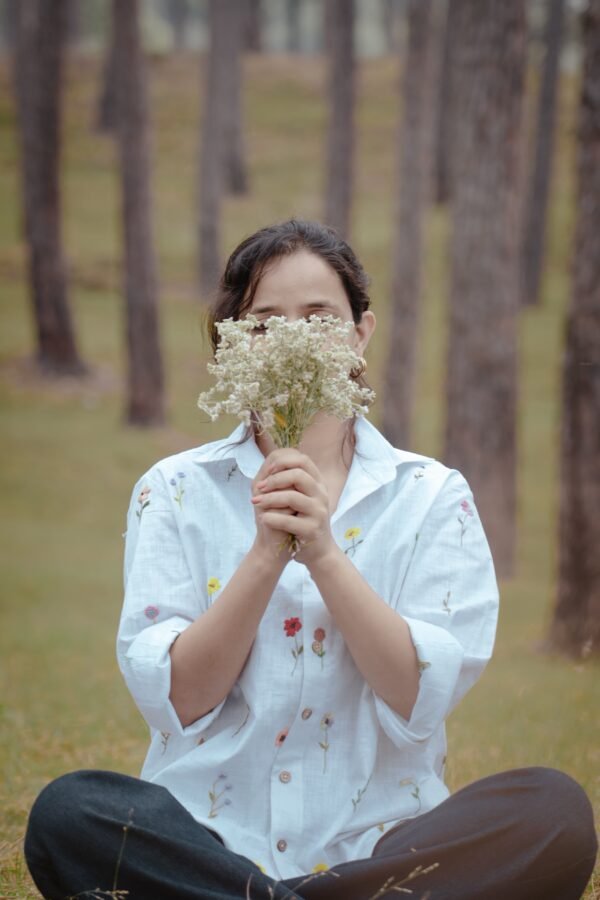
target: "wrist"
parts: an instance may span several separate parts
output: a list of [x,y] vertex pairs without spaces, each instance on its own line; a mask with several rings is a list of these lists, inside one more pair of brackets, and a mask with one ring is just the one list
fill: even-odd
[[278,578],[282,573],[289,561],[289,557],[284,550],[279,551],[272,545],[264,545],[256,540],[248,552],[246,559],[263,577],[274,577]]
[[310,558],[305,564],[309,571],[313,580],[317,581],[323,572],[330,574],[334,566],[338,565],[341,561],[345,561],[347,558],[339,546],[332,540],[330,544],[321,552],[317,555]]

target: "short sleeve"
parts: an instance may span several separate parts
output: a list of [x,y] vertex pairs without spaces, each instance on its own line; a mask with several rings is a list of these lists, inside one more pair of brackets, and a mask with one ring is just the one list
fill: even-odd
[[150,727],[160,731],[184,735],[201,733],[216,717],[222,708],[223,703],[184,729],[169,698],[171,681],[170,647],[180,634],[204,611],[193,582],[169,496],[159,473],[152,470],[135,485],[128,512],[124,569],[125,597],[117,639],[117,655],[119,666],[136,704]]
[[427,740],[480,676],[492,653],[498,613],[498,590],[490,549],[468,484],[459,472],[446,470],[447,474],[419,530],[412,538],[408,564],[400,574],[395,607],[408,624],[419,662],[420,682],[417,699],[408,722],[376,695],[377,713],[384,731],[397,745]]

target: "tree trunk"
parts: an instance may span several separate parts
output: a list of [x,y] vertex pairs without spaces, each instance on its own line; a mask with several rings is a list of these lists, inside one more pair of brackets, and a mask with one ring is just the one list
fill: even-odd
[[189,5],[189,0],[165,0],[165,10],[167,19],[172,29],[174,47],[177,53],[186,50],[186,29],[188,22],[190,10]]
[[299,53],[301,49],[300,6],[301,8],[301,0],[286,0],[287,42],[287,48],[289,53]]
[[222,81],[223,101],[224,105],[222,111],[223,132],[222,157],[224,168],[224,187],[227,192],[238,195],[248,192],[248,178],[243,126],[243,111],[242,94],[243,86],[242,71],[243,53],[248,10],[246,3],[238,0],[220,0],[222,9],[218,17],[218,26],[222,32],[217,41],[223,60],[219,77]]
[[452,52],[456,41],[455,27],[456,21],[454,0],[447,0],[445,14],[445,25],[441,32],[441,63],[438,76],[438,93],[436,105],[436,117],[434,167],[434,199],[437,204],[446,204],[450,197],[450,170],[452,130],[454,118],[452,110]]
[[408,23],[408,42],[402,85],[404,111],[398,143],[398,197],[392,257],[391,330],[384,388],[383,431],[394,446],[408,446],[410,442],[418,335],[418,313],[421,289],[421,254],[423,225],[431,168],[431,139],[433,120],[433,68],[435,49],[432,0],[410,0]]
[[563,375],[559,543],[559,574],[557,599],[550,634],[552,646],[575,656],[585,656],[600,650],[600,403],[600,181],[600,0],[590,0],[583,27],[584,69],[580,100],[579,124],[577,220],[575,240],[571,306],[568,316]]
[[66,35],[67,15],[66,0],[56,0],[52,5],[42,0],[21,0],[17,7],[16,64],[15,74],[22,153],[25,227],[29,259],[29,280],[37,338],[36,358],[42,370],[49,374],[83,374],[86,370],[77,351],[68,300],[66,276],[61,234],[61,202],[59,178],[60,152],[61,93],[63,46]]
[[564,22],[565,0],[549,0],[545,33],[545,44],[546,52],[538,104],[538,120],[529,174],[528,193],[525,209],[521,269],[521,302],[526,305],[536,304],[539,300],[544,254],[548,200],[551,178],[560,58]]
[[207,294],[215,288],[220,272],[220,237],[222,193],[225,187],[237,188],[237,193],[246,188],[246,175],[241,143],[241,43],[243,32],[243,10],[235,0],[211,0],[209,8],[210,22],[210,48],[204,80],[205,84],[199,174],[199,241],[198,256],[200,289]]
[[262,4],[261,0],[246,0],[247,9],[246,14],[246,22],[244,32],[244,48],[250,52],[259,53],[262,49]]
[[125,253],[125,302],[128,361],[128,390],[126,419],[129,424],[145,426],[162,424],[164,420],[164,384],[162,358],[159,336],[157,279],[153,240],[150,183],[150,158],[145,75],[138,20],[138,0],[113,0],[113,38],[115,45],[117,75],[119,84],[117,120],[122,192]]
[[115,134],[117,129],[117,98],[118,90],[117,67],[114,35],[111,34],[104,58],[101,86],[101,90],[98,98],[95,122],[95,129],[102,134]]
[[325,219],[328,224],[336,228],[343,237],[349,236],[351,203],[354,145],[354,127],[355,71],[353,37],[354,21],[354,0],[326,0],[326,31],[330,61],[329,66],[329,118],[325,210]]
[[513,573],[515,544],[517,343],[516,338],[519,262],[517,228],[526,39],[525,0],[501,3],[490,0],[455,0],[457,17],[454,79],[456,128],[453,140],[451,273],[445,463],[462,470],[474,489],[499,574],[506,577]]

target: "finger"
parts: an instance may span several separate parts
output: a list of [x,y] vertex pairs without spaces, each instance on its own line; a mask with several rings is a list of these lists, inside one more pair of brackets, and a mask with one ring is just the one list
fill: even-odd
[[311,518],[286,514],[280,511],[267,511],[261,514],[261,519],[262,523],[273,530],[280,531],[295,535],[301,540],[305,540],[314,532],[315,524]]
[[318,488],[317,483],[313,477],[303,469],[299,468],[287,468],[268,476],[257,483],[257,491],[263,494],[268,492],[288,489],[292,488],[308,496],[316,496],[318,492]]
[[320,480],[321,476],[318,468],[311,458],[307,455],[295,448],[278,448],[269,454],[265,461],[268,465],[269,474],[283,469],[296,468],[302,468],[316,480]]
[[314,499],[304,494],[297,491],[287,490],[280,490],[267,493],[261,493],[252,498],[252,504],[263,510],[274,509],[280,510],[287,507],[293,512],[304,514],[309,514],[314,511]]

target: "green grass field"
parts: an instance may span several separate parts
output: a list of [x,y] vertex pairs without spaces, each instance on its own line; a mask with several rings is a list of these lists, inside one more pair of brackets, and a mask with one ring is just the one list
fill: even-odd
[[[206,424],[195,407],[196,396],[205,384],[206,344],[202,335],[202,301],[194,287],[194,197],[199,108],[199,65],[186,57],[152,62],[155,226],[161,278],[162,320],[168,376],[170,425],[156,431],[132,431],[122,427],[123,333],[119,285],[120,229],[114,146],[91,131],[99,74],[97,60],[72,60],[68,74],[64,159],[65,242],[71,270],[71,295],[82,354],[93,370],[86,382],[41,383],[26,360],[32,349],[32,331],[24,273],[15,119],[6,67],[0,69],[0,382],[2,427],[3,573],[0,639],[0,763],[4,775],[0,789],[0,898],[36,897],[21,860],[21,842],[28,809],[38,791],[53,777],[79,767],[110,768],[137,775],[145,751],[146,729],[122,683],[114,657],[114,640],[121,602],[121,561],[125,511],[134,481],[156,458],[225,434],[232,423]],[[555,587],[560,357],[572,235],[575,84],[564,82],[561,97],[561,121],[543,306],[523,314],[520,331],[521,389],[519,408],[519,561],[517,578],[502,586],[503,602],[496,654],[485,675],[449,722],[449,781],[452,789],[498,770],[535,763],[564,769],[582,783],[600,814],[598,665],[591,660],[575,662],[542,653]],[[252,190],[248,196],[227,201],[224,213],[225,252],[254,227],[291,215],[320,216],[326,107],[321,62],[257,57],[247,61],[247,134]],[[370,382],[379,388],[385,352],[397,91],[395,62],[381,59],[361,65],[353,242],[372,277],[372,296],[380,327],[369,351]],[[413,449],[436,456],[442,452],[447,215],[437,210],[430,215]],[[587,891],[586,898],[600,898],[600,873]]]

